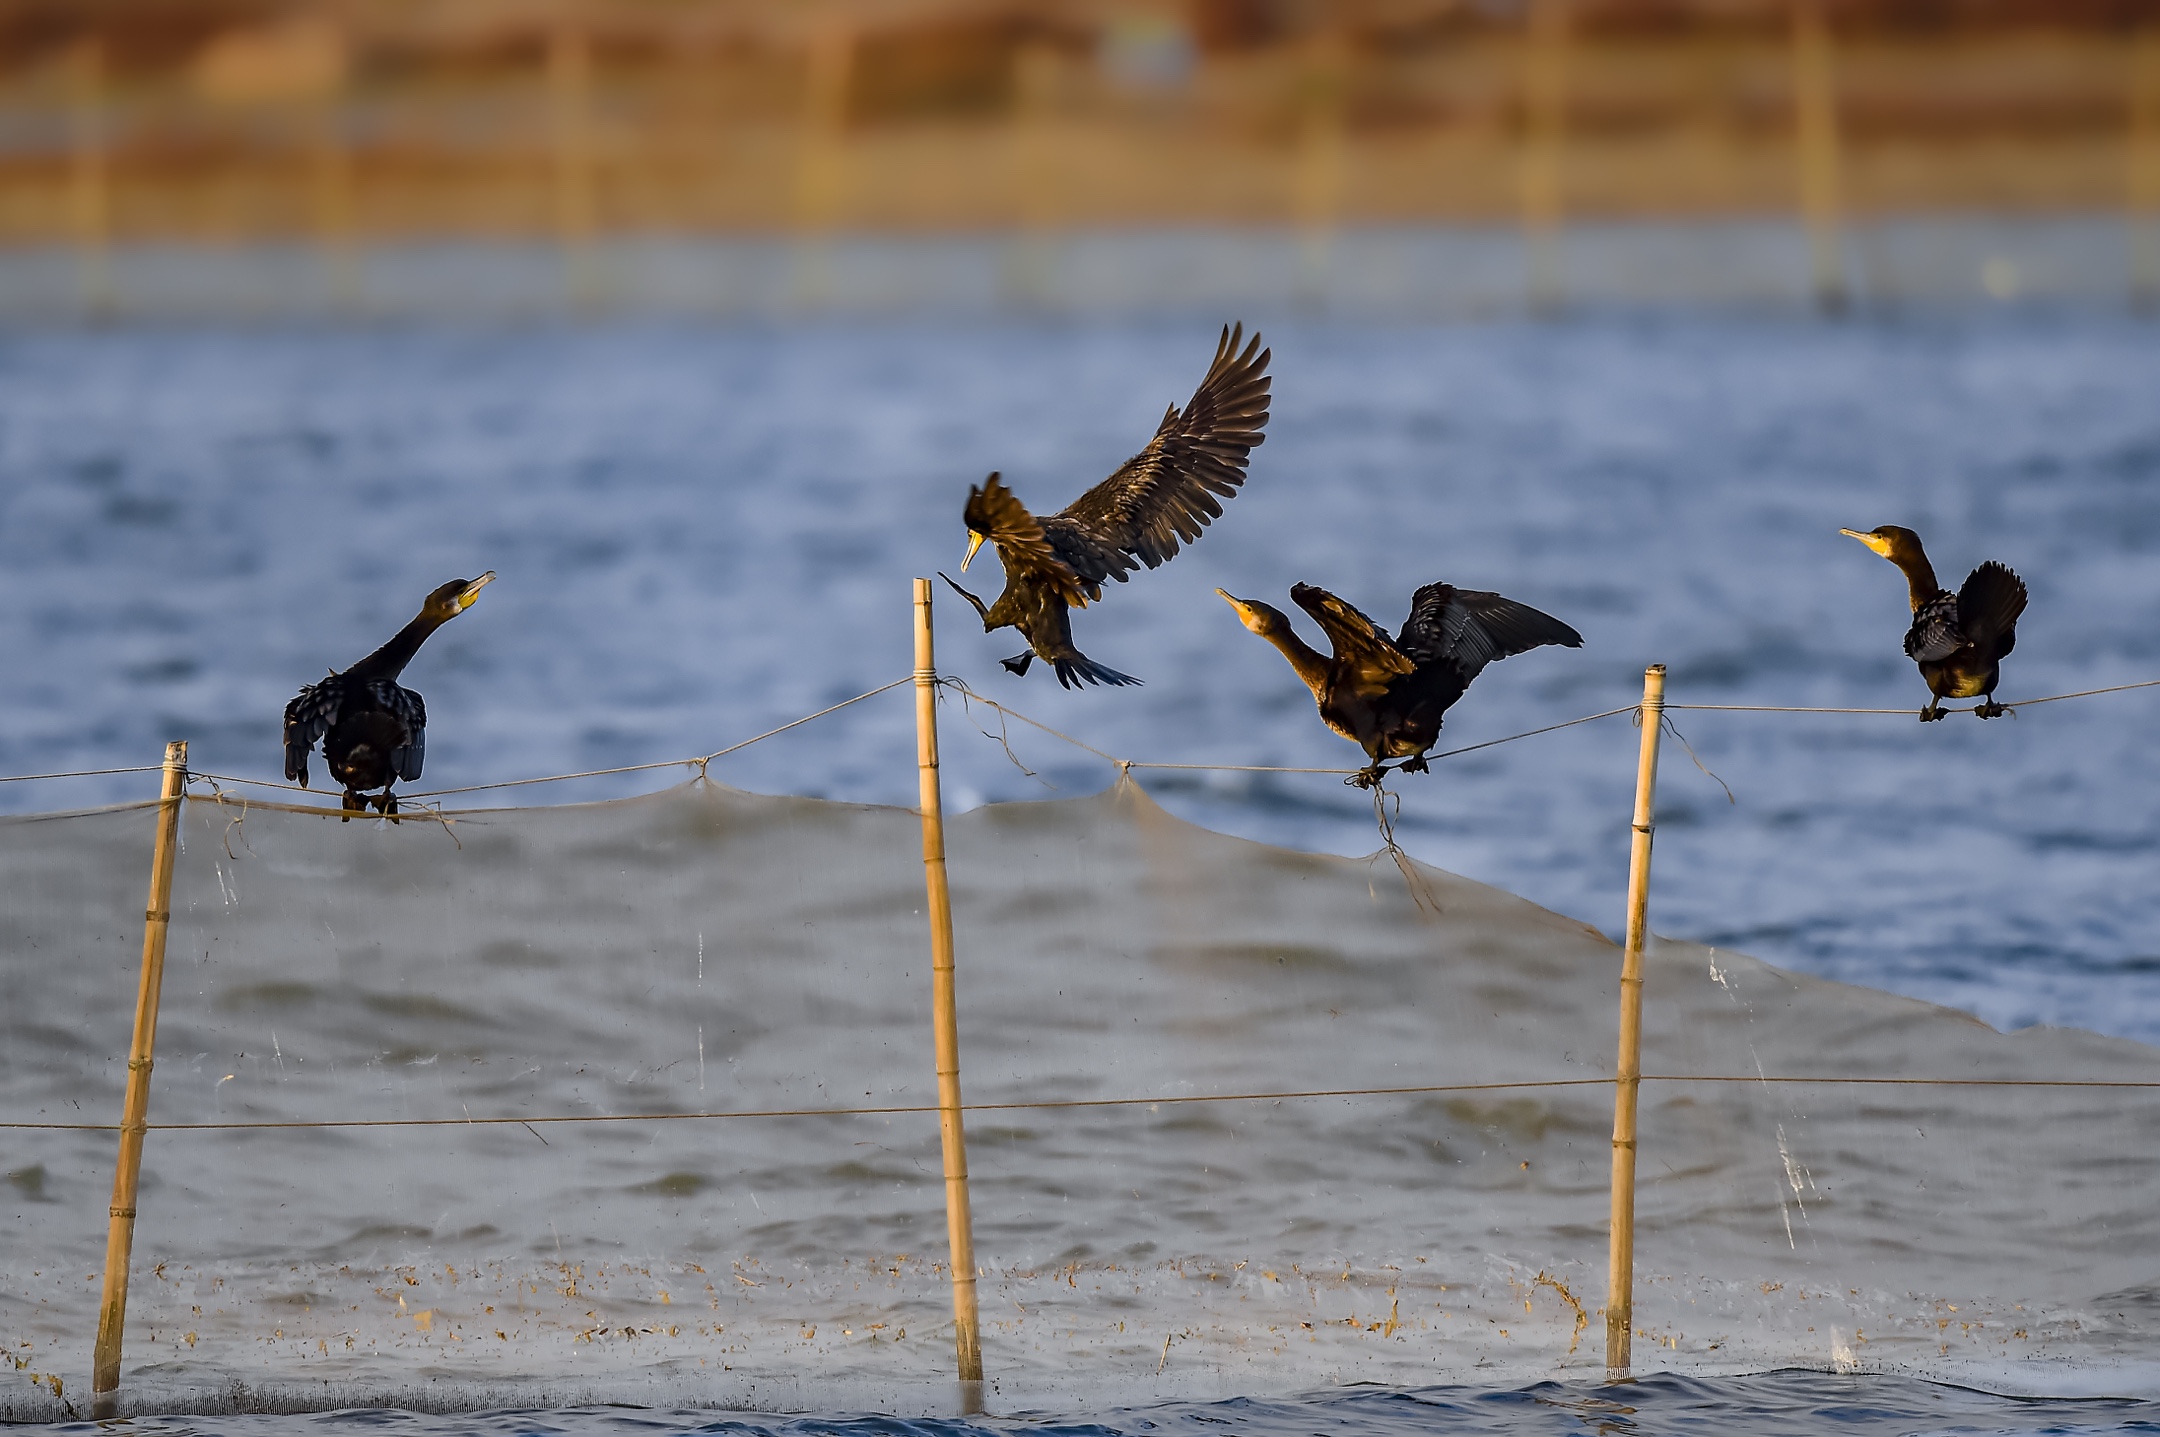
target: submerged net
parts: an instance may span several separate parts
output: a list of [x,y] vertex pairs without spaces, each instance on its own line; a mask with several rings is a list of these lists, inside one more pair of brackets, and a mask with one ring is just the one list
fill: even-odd
[[[953,1359],[918,818],[910,811],[754,795],[701,781],[631,801],[348,822],[307,809],[198,796],[185,803],[122,1380],[123,1409],[461,1407],[592,1401],[930,1409],[948,1401]],[[950,822],[962,1047],[989,1402],[997,1408],[1601,1372],[1617,951],[1600,933],[1494,889],[1411,863],[1312,856],[1225,837],[1171,818],[1129,779],[1093,798],[985,807]],[[1663,941],[1647,957],[1635,1357],[1639,1369],[1882,1368],[2060,1386],[2065,1365],[2109,1364],[2148,1349],[2160,1320],[2148,1255],[2160,1249],[2157,1064],[2140,1044],[2051,1029],[2002,1035],[1953,1010],[1780,972],[1740,954]],[[0,820],[0,1111],[7,1203],[0,1211],[0,1417],[60,1417],[86,1397],[115,1135],[118,1119],[155,807]]]

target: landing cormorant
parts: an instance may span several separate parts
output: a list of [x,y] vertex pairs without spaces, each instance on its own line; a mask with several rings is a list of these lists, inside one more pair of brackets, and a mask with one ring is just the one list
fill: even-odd
[[985,540],[996,546],[1007,586],[991,606],[941,574],[979,613],[988,632],[1007,625],[1020,629],[1031,649],[1000,662],[1013,673],[1024,675],[1036,656],[1052,664],[1062,686],[1138,684],[1139,680],[1087,659],[1073,644],[1068,611],[1098,599],[1105,580],[1124,581],[1135,566],[1158,567],[1198,536],[1245,480],[1250,451],[1263,441],[1270,397],[1269,354],[1257,332],[1241,351],[1242,325],[1224,327],[1212,365],[1184,411],[1168,410],[1149,446],[1060,512],[1037,520],[993,472],[982,487],[972,486],[963,514],[971,537],[962,572]]
[[1840,529],[1895,564],[1907,576],[1913,620],[1904,640],[1905,651],[1916,663],[1931,692],[1931,701],[1918,715],[1923,723],[1946,717],[1939,704],[1946,698],[1983,698],[1973,711],[1983,720],[2008,712],[1992,698],[1999,679],[1999,661],[2015,648],[2015,622],[2027,604],[2027,592],[2021,579],[2006,566],[1991,560],[1978,565],[1955,595],[1940,587],[1918,535],[1910,529],[1888,524],[1867,532]]
[[1380,781],[1385,759],[1400,758],[1402,772],[1427,772],[1425,753],[1437,741],[1444,714],[1489,662],[1545,645],[1581,647],[1581,637],[1573,628],[1542,612],[1490,592],[1463,590],[1438,582],[1418,589],[1400,634],[1394,638],[1358,610],[1324,589],[1301,583],[1291,589],[1292,600],[1317,620],[1332,642],[1334,656],[1328,659],[1302,641],[1283,612],[1261,601],[1240,599],[1219,588],[1215,591],[1235,609],[1247,629],[1274,644],[1313,693],[1321,716],[1330,729],[1363,747],[1372,763],[1348,781],[1364,789]]
[[[285,772],[287,779],[308,787],[308,754],[319,739],[331,775],[344,785],[343,811],[364,812],[372,804],[384,815],[396,815],[400,806],[389,786],[397,780],[418,781],[423,768],[426,716],[422,696],[396,682],[403,669],[434,631],[468,608],[496,575],[491,570],[472,580],[458,579],[442,585],[428,596],[419,614],[381,648],[347,669],[301,689],[284,711]],[[363,794],[378,787],[382,792],[372,801]]]

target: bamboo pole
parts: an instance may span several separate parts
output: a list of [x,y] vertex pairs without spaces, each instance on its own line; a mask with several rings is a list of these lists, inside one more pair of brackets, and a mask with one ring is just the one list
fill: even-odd
[[818,23],[807,35],[793,202],[796,253],[793,291],[796,303],[809,308],[819,308],[831,298],[831,232],[838,221],[847,185],[846,124],[855,57],[855,35],[843,21],[831,20]]
[[1835,84],[1833,38],[1818,0],[1793,0],[1791,58],[1793,77],[1795,141],[1800,205],[1809,240],[1813,292],[1818,307],[1828,314],[1842,312],[1847,303],[1842,254],[1842,164]]
[[1519,174],[1519,217],[1528,260],[1527,298],[1533,310],[1549,310],[1559,305],[1562,291],[1559,238],[1564,212],[1563,165],[1565,144],[1571,32],[1570,0],[1534,0],[1527,10],[1523,74],[1525,115]]
[[595,216],[590,110],[591,70],[590,44],[583,28],[571,21],[557,26],[551,36],[548,54],[553,172],[553,204],[555,228],[562,254],[565,292],[572,308],[588,307],[598,298],[592,256]]
[[1301,98],[1292,206],[1300,238],[1300,280],[1303,299],[1316,306],[1324,304],[1328,288],[1334,239],[1338,229],[1346,143],[1344,107],[1350,58],[1340,29],[1329,24],[1312,35],[1301,58]]
[[952,915],[945,851],[937,730],[931,583],[927,577],[914,580],[915,644],[919,785],[926,886],[933,950],[933,1024],[955,1323],[957,1366],[967,1410],[979,1410],[983,1377],[969,1185],[960,1087]]
[[103,38],[93,35],[77,40],[67,51],[66,68],[69,93],[70,135],[69,207],[76,250],[79,298],[84,312],[94,319],[110,313],[112,296],[109,269],[111,214],[106,127],[106,70]]
[[2142,310],[2160,307],[2160,21],[2148,21],[2137,30],[2130,53],[2130,129],[2128,149],[2128,216],[2131,233],[2133,302]]
[[1626,1375],[1631,1362],[1637,1107],[1641,1070],[1642,958],[1647,935],[1646,917],[1654,824],[1654,802],[1664,702],[1665,666],[1653,664],[1646,669],[1640,720],[1642,730],[1632,831],[1627,919],[1620,991],[1619,1030],[1612,1151],[1607,1316],[1607,1375]]
[[109,1213],[108,1239],[92,1381],[93,1415],[97,1420],[116,1416],[130,1262],[170,911],[172,880],[181,803],[186,777],[187,742],[175,741],[167,745],[145,923],[141,971],[130,1052],[119,1149]]

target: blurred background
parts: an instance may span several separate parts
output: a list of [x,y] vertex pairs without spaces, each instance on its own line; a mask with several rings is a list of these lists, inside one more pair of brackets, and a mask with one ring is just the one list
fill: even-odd
[[1594,300],[1742,299],[1821,304],[2056,296],[2115,303],[2160,298],[2160,5],[2151,0],[703,0],[8,0],[0,20],[0,313],[611,309],[702,313],[1012,307],[1091,310],[1261,302],[1438,314]]

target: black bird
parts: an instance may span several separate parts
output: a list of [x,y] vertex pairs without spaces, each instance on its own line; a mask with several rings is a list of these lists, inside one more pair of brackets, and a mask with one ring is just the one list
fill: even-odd
[[1946,717],[1939,703],[1946,698],[1983,698],[1973,711],[1983,720],[2008,712],[1992,698],[1999,679],[1999,661],[2015,647],[2015,623],[2027,604],[2027,591],[2021,579],[2006,566],[1991,560],[1978,565],[1955,595],[1940,587],[1918,535],[1910,529],[1888,524],[1867,532],[1840,529],[1895,564],[1907,578],[1913,619],[1904,641],[1904,650],[1916,663],[1931,692],[1931,702],[1918,714],[1923,723]]
[[1274,644],[1313,693],[1322,719],[1334,732],[1362,746],[1372,763],[1348,781],[1364,789],[1380,781],[1385,759],[1400,758],[1402,772],[1429,772],[1424,755],[1438,739],[1444,715],[1488,663],[1545,645],[1581,647],[1581,636],[1570,626],[1542,612],[1490,592],[1462,590],[1440,582],[1419,588],[1400,634],[1394,638],[1358,610],[1324,589],[1301,583],[1291,589],[1292,600],[1317,620],[1330,639],[1335,653],[1328,659],[1302,641],[1283,612],[1265,603],[1215,591],[1235,609],[1247,629]]
[[978,611],[988,632],[1008,625],[1020,630],[1032,647],[1000,662],[1015,675],[1024,675],[1037,655],[1053,665],[1061,686],[1138,684],[1139,680],[1090,660],[1074,646],[1068,612],[1100,598],[1105,580],[1124,581],[1135,566],[1158,567],[1195,539],[1243,484],[1251,450],[1263,441],[1270,396],[1269,353],[1257,332],[1241,351],[1242,324],[1224,328],[1213,362],[1184,411],[1169,408],[1148,447],[1059,513],[1037,520],[993,472],[982,487],[972,486],[963,514],[971,537],[962,572],[985,540],[996,546],[1007,586],[992,606],[944,577]]
[[426,715],[421,695],[398,684],[398,676],[434,631],[471,606],[495,574],[491,570],[472,580],[456,579],[430,593],[418,615],[379,649],[341,673],[333,670],[327,678],[302,688],[286,708],[284,719],[285,771],[287,779],[308,786],[308,754],[319,739],[331,775],[345,786],[342,808],[346,813],[363,812],[372,804],[365,791],[381,788],[372,805],[387,816],[398,813],[398,800],[389,788],[396,780],[418,781],[423,768]]

